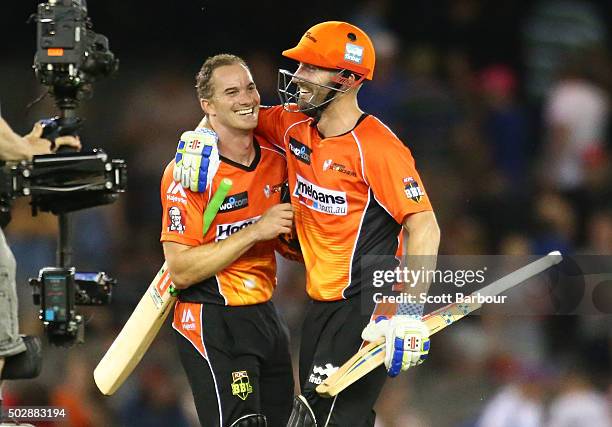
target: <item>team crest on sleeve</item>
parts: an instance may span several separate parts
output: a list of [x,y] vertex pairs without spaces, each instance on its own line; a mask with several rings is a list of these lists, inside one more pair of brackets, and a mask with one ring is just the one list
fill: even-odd
[[404,190],[407,197],[417,203],[419,203],[424,195],[423,191],[416,180],[411,177],[407,177],[403,179]]
[[249,394],[253,393],[253,388],[250,382],[247,371],[238,371],[236,372],[232,372],[232,382],[231,386],[232,390],[232,395],[236,396],[245,401]]
[[168,231],[173,232],[178,232],[179,234],[183,234],[186,228],[182,211],[178,207],[174,206],[168,209],[168,216],[169,220]]

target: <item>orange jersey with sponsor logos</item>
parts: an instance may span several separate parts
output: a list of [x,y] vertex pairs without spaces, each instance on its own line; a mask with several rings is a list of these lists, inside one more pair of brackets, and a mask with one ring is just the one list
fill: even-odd
[[[371,286],[371,269],[394,267],[402,222],[408,214],[433,210],[410,151],[393,132],[374,116],[364,114],[352,130],[342,135],[326,138],[320,134],[313,119],[299,113],[286,112],[281,106],[260,109],[257,133],[286,151],[290,188],[296,227],[307,272],[307,292],[314,300],[331,301],[351,297],[361,292],[364,286]],[[373,257],[381,255],[384,259]]]
[[[191,246],[213,243],[227,238],[236,232],[258,220],[267,209],[280,202],[282,185],[287,179],[285,156],[274,147],[264,141],[255,139],[256,156],[250,166],[243,166],[221,156],[221,163],[212,183],[205,193],[194,193],[173,180],[174,160],[167,166],[161,182],[161,198],[163,210],[161,241],[178,243]],[[204,302],[235,306],[261,303],[270,300],[276,284],[276,275],[275,250],[278,244],[277,240],[257,243],[229,266],[212,277],[181,291],[178,298],[182,301],[191,302]],[[230,178],[234,184],[222,204],[207,233],[203,236],[203,214],[208,203],[223,178]]]

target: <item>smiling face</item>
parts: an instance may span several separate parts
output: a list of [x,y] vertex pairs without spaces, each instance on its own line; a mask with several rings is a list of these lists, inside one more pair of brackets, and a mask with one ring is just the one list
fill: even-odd
[[234,129],[245,130],[252,130],[257,126],[257,122],[260,103],[260,97],[250,72],[245,66],[239,63],[221,66],[214,70],[211,77],[212,95],[206,99],[201,99],[201,106],[211,119],[211,123]]
[[336,71],[323,69],[309,64],[301,63],[293,76],[292,82],[298,86],[299,94],[297,101],[298,107],[302,110],[324,103],[328,94],[333,90],[323,86],[334,86],[332,79],[337,73]]

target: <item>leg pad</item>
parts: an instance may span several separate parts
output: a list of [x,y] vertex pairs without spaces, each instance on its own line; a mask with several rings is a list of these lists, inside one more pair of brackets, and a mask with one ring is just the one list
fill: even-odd
[[305,397],[301,395],[295,397],[293,405],[293,408],[287,427],[317,427],[316,418],[312,410]]

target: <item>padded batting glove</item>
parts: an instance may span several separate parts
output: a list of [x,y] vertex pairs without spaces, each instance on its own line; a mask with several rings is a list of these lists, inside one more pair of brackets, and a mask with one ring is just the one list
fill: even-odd
[[207,128],[200,128],[196,130],[184,132],[181,136],[178,144],[175,159],[175,164],[173,175],[174,180],[181,183],[183,187],[195,192],[204,192],[211,182],[219,167],[220,162],[217,143],[219,138],[215,132]]
[[430,332],[424,322],[411,316],[403,315],[396,315],[389,320],[383,316],[378,317],[375,321],[371,321],[364,329],[361,336],[366,341],[372,342],[384,337],[385,339],[385,366],[390,377],[395,377],[401,372],[420,364],[426,359],[429,352],[430,344],[429,336]]

